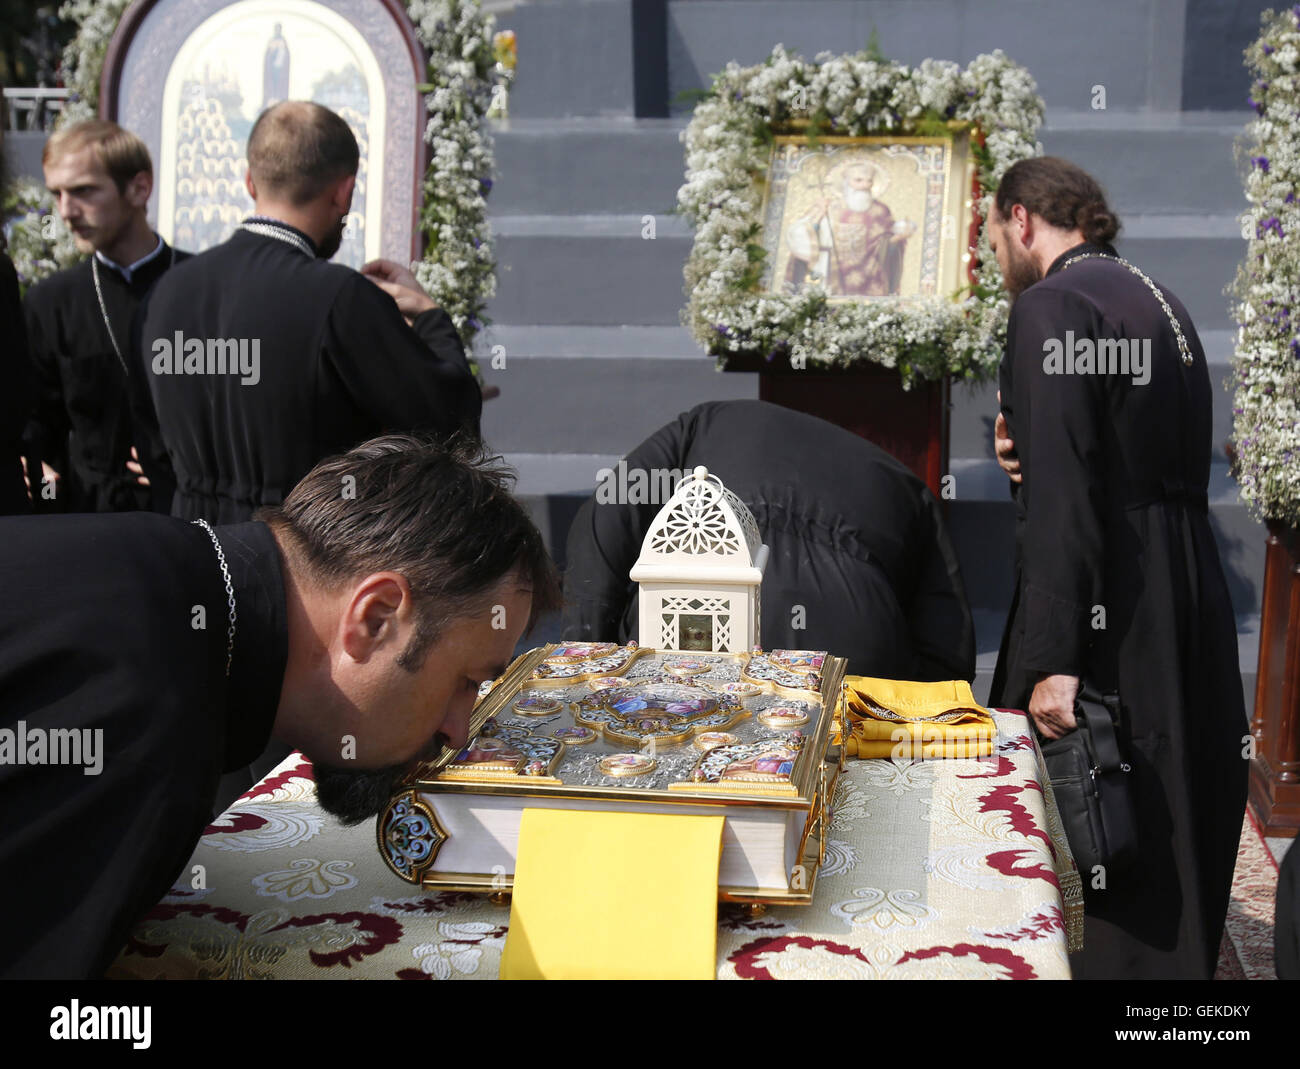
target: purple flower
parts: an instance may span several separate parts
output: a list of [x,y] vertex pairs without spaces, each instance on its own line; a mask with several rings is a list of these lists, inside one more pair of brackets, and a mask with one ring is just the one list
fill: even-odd
[[1248,98],[1248,103],[1259,115],[1263,115],[1265,109],[1263,104],[1257,101],[1252,98]]
[[1259,156],[1251,157],[1251,161],[1252,165],[1258,167],[1266,175],[1269,171],[1269,161],[1267,156]]
[[1294,191],[1288,193],[1283,203],[1291,204],[1296,200]]
[[1262,50],[1265,55],[1271,55],[1276,50],[1270,45],[1264,44]]
[[471,315],[467,317],[467,325],[476,330],[480,329],[482,325],[480,321],[477,317]]
[[1276,216],[1273,216],[1257,225],[1257,238],[1262,238],[1264,234],[1270,231],[1274,232],[1279,238],[1283,237],[1284,233],[1280,222]]
[[492,179],[486,177],[479,180],[484,193],[489,193],[494,184]]

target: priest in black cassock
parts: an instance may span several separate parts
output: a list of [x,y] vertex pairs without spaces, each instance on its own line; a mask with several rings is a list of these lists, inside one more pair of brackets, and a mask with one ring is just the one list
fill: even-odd
[[1068,161],[1047,157],[1022,161],[1008,170],[997,190],[987,232],[1013,302],[1000,381],[996,450],[1012,481],[1017,511],[1017,583],[990,698],[992,705],[1027,709],[1044,737],[1057,738],[1075,727],[1073,705],[1080,678],[1121,697],[1121,734],[1136,795],[1140,854],[1130,869],[1082,874],[1086,911],[1084,951],[1071,963],[1079,978],[1210,978],[1216,969],[1246,797],[1245,717],[1233,611],[1208,516],[1207,493],[1211,451],[1211,388],[1202,345],[1178,297],[1117,256],[1111,244],[1120,226],[1094,179]]
[[319,464],[283,503],[252,522],[212,526],[152,514],[6,517],[0,520],[0,895],[0,978],[90,978],[102,975],[141,918],[178,879],[188,888],[187,862],[206,823],[221,770],[248,763],[272,734],[312,759],[320,804],[348,824],[375,816],[413,760],[465,742],[479,684],[502,674],[528,621],[556,603],[556,579],[539,534],[498,467],[476,450],[389,436]]
[[957,561],[935,497],[908,468],[874,444],[816,417],[757,400],[703,403],[662,428],[602,475],[595,493],[580,509],[569,532],[564,587],[564,639],[625,641],[637,630],[637,587],[628,577],[650,526],[675,486],[672,473],[686,474],[703,464],[750,508],[770,554],[762,585],[761,637],[764,648],[810,648],[846,657],[850,673],[916,680],[974,679],[974,631]]
[[426,296],[406,267],[375,260],[361,273],[327,262],[340,246],[360,160],[355,138],[344,120],[320,105],[292,100],[265,110],[249,133],[247,186],[257,210],[229,240],[181,265],[156,288],[145,309],[135,355],[156,414],[157,427],[178,483],[172,515],[224,523],[247,519],[258,506],[278,504],[318,459],[383,432],[428,432],[445,437],[457,432],[477,433],[482,397],[451,319]]
[[156,282],[189,254],[172,249],[150,228],[145,213],[153,185],[152,165],[147,148],[137,136],[110,121],[92,120],[66,126],[47,140],[43,155],[44,178],[79,249],[91,256],[35,285],[26,293],[25,310],[36,383],[36,404],[26,430],[27,454],[43,469],[32,481],[33,500],[38,511],[118,511],[170,507],[171,481],[165,457],[156,451],[145,458],[154,486],[128,470],[132,447],[143,444],[130,405],[127,361],[137,307]]

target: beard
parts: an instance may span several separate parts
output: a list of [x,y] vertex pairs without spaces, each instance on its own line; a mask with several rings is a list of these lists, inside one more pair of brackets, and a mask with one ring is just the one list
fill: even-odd
[[346,224],[346,216],[341,216],[335,227],[322,241],[318,249],[318,258],[328,260],[336,254],[341,246]]
[[378,815],[396,791],[399,783],[411,770],[411,765],[391,766],[374,770],[350,770],[313,764],[318,799],[322,808],[348,827]]
[[1013,303],[1026,289],[1041,280],[1043,276],[1035,262],[1027,255],[1019,251],[1015,244],[1008,242],[1009,261],[1008,269],[1004,278],[1004,284]]
[[322,808],[346,826],[351,826],[377,816],[397,791],[401,783],[420,765],[438,757],[447,741],[445,736],[438,733],[428,747],[411,762],[371,770],[347,769],[312,762],[318,800]]
[[848,209],[854,212],[863,212],[869,209],[873,201],[872,195],[868,190],[845,190],[845,202]]

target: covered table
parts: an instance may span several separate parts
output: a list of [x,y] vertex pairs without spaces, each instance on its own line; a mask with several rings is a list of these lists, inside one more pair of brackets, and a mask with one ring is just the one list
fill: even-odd
[[[717,973],[719,978],[1068,978],[1067,940],[1082,933],[1081,887],[1025,715],[996,710],[997,742],[990,758],[913,761],[851,760],[839,781],[824,864],[811,906],[774,907],[758,915],[742,905],[719,906]],[[108,974],[115,978],[495,979],[510,920],[510,909],[479,894],[419,891],[390,872],[377,851],[373,821],[344,829],[316,805],[309,762],[295,753],[209,826],[172,892],[142,920]]]

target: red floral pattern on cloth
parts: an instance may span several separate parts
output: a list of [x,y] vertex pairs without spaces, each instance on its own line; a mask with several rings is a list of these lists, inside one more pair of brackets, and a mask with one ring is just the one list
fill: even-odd
[[1023,919],[1019,927],[1008,931],[987,931],[980,933],[982,938],[991,940],[1030,941],[1050,938],[1065,931],[1065,919],[1059,906],[1050,905]]
[[[1077,930],[1078,879],[1045,790],[1038,753],[1021,715],[994,711],[999,737],[992,758],[913,761],[853,760],[837,785],[826,857],[811,905],[773,907],[757,915],[744,906],[720,904],[717,933],[719,978],[839,977],[868,978],[978,977],[983,978],[1069,977],[1066,930]],[[373,822],[344,828],[317,807],[309,762],[295,753],[210,826],[171,893],[138,926],[108,975],[119,978],[310,978],[495,979],[511,912],[480,894],[418,889],[390,873],[378,853]],[[202,865],[206,879],[191,887],[194,865]],[[1063,893],[1068,875],[1076,891]]]
[[212,968],[200,968],[197,978],[236,978],[265,976],[264,967],[298,951],[305,951],[309,962],[318,969],[347,968],[400,942],[403,926],[393,918],[355,911],[321,913],[295,916],[270,910],[251,915],[229,908],[201,903],[178,903],[157,905],[130,937],[121,958],[137,954],[145,958],[160,959],[176,944],[190,952],[197,963],[211,963]]
[[900,965],[910,961],[919,961],[938,958],[945,956],[952,958],[971,958],[1005,970],[1005,979],[1022,980],[1037,978],[1033,968],[1021,957],[1006,949],[965,943],[952,946],[937,946],[907,953],[899,961]]
[[283,763],[267,777],[239,797],[235,803],[273,796],[278,788],[289,785],[294,780],[314,780],[314,774],[310,760],[300,753],[295,752]]

